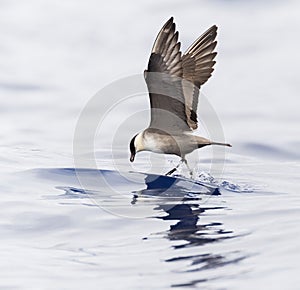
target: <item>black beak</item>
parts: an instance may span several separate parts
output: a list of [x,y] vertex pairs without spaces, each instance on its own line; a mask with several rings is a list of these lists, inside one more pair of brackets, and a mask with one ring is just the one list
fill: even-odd
[[135,154],[131,154],[130,161],[131,162],[133,162],[135,158]]

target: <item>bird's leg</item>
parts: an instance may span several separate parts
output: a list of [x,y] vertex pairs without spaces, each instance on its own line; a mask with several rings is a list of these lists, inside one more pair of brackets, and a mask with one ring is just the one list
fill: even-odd
[[186,166],[189,171],[190,177],[193,178],[193,172],[190,168],[186,159],[184,158],[182,158],[182,162],[184,162]]
[[173,173],[177,170],[177,167],[174,168],[166,173],[165,175],[167,176],[172,174]]
[[177,166],[175,167],[164,175],[167,175],[165,176],[170,175],[175,172],[182,163],[183,163],[184,159],[181,159]]

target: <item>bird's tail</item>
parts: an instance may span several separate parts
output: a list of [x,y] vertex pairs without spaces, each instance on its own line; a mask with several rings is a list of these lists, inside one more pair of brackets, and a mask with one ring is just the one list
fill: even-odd
[[203,137],[198,136],[194,137],[196,138],[198,144],[198,148],[199,148],[209,145],[218,145],[232,147],[232,145],[228,143],[225,143],[215,142],[205,138]]
[[219,145],[223,146],[232,147],[232,145],[228,143],[213,142],[212,143],[211,141],[211,145]]

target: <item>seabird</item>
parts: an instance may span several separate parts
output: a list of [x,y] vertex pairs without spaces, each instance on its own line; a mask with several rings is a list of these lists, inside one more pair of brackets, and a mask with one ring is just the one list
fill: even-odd
[[211,145],[220,145],[232,147],[227,143],[221,143],[212,141],[203,137],[193,135],[192,131],[196,129],[198,125],[197,116],[197,111],[199,92],[200,88],[211,76],[215,63],[214,59],[217,53],[214,51],[217,43],[215,39],[217,34],[217,26],[214,25],[201,35],[187,50],[183,55],[180,50],[180,43],[172,16],[165,24],[159,32],[153,46],[150,57],[147,70],[143,71],[149,93],[151,109],[151,119],[149,127],[137,134],[131,139],[130,146],[130,162],[134,161],[136,153],[142,151],[148,151],[166,154],[174,154],[181,157],[181,162],[173,169],[168,172],[167,175],[173,173],[183,161],[192,175],[192,172],[188,166],[185,156],[196,149]]

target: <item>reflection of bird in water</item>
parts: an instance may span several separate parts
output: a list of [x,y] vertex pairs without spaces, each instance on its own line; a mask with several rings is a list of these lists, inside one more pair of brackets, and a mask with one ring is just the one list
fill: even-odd
[[[172,17],[167,21],[158,34],[153,46],[148,65],[148,69],[145,72],[145,78],[148,88],[151,107],[151,121],[149,127],[143,131],[135,135],[130,142],[130,150],[131,154],[130,161],[133,162],[137,152],[144,151],[149,151],[166,154],[174,154],[181,157],[181,162],[185,162],[192,176],[192,172],[188,166],[185,155],[199,148],[209,145],[215,145],[232,146],[226,143],[215,142],[205,138],[190,134],[198,127],[197,113],[198,99],[200,87],[209,79],[213,71],[216,43],[217,27],[213,26],[197,39],[182,56],[180,49],[180,42],[178,42],[178,32],[175,31],[175,24]],[[178,168],[180,164],[166,174],[171,174]]]
[[[200,208],[198,204],[194,204],[182,203],[184,204],[164,205],[159,205],[158,209],[163,209],[168,215],[164,217],[157,217],[164,220],[179,220],[176,224],[170,226],[167,237],[170,241],[183,241],[183,243],[174,245],[174,249],[180,249],[203,246],[212,243],[219,242],[226,239],[236,238],[232,231],[227,231],[221,228],[223,224],[219,222],[215,222],[199,225],[196,224],[200,219],[200,215],[207,210],[211,210],[222,209],[223,207]],[[166,259],[166,262],[173,262],[185,260],[191,262],[187,270],[188,272],[195,271],[199,271],[226,266],[227,264],[237,263],[246,258],[246,256],[237,251],[228,252],[223,254],[210,252],[200,252],[200,247],[196,250],[187,252],[196,254],[183,255],[181,250],[181,256],[175,255],[174,257]],[[193,280],[183,284],[176,284],[171,286],[194,286],[199,283],[207,281],[206,279],[200,279],[198,280]]]
[[[202,254],[200,248],[206,245],[237,237],[233,232],[225,230],[221,222],[212,222],[204,224],[199,224],[200,219],[202,214],[207,211],[224,209],[223,206],[206,207],[201,207],[198,203],[203,195],[199,194],[199,198],[195,197],[191,199],[183,197],[185,193],[184,189],[177,185],[174,178],[164,176],[154,179],[154,175],[148,175],[145,180],[147,188],[140,191],[138,196],[135,193],[131,204],[136,205],[142,197],[153,197],[152,201],[155,205],[154,210],[160,212],[157,218],[165,221],[177,221],[170,228],[163,233],[163,236],[171,241],[176,241],[176,245],[172,245],[175,251],[174,256],[165,260],[167,262],[173,262],[185,260],[190,262],[187,271],[198,271],[220,267],[233,263],[237,263],[247,257],[236,250],[231,252],[227,252],[223,254],[210,252],[206,252],[207,248],[203,247]],[[206,279],[192,280],[184,284],[175,284],[171,286],[194,286],[201,282],[205,282]],[[189,255],[184,255],[182,251],[177,252],[176,249],[186,249],[184,248],[197,247],[194,251],[188,251]],[[161,216],[161,212],[166,212],[167,215]],[[165,196],[162,188],[168,192]],[[180,201],[177,200],[180,195],[181,197]],[[220,191],[215,194],[220,195]]]
[[[142,189],[134,192],[134,195],[131,203],[134,204],[136,203],[139,197],[149,197],[172,198],[175,202],[175,199],[184,200],[186,199],[190,201],[193,200],[199,200],[201,195],[220,195],[218,187],[213,185],[209,185],[198,182],[197,184],[193,183],[189,180],[178,178],[166,176],[157,175],[153,174],[148,174],[145,178],[146,189]],[[192,194],[187,191],[193,187],[193,190],[197,189],[197,194]]]
[[176,224],[170,226],[170,230],[168,236],[170,240],[184,240],[189,242],[189,244],[184,243],[182,246],[175,246],[175,248],[185,247],[188,245],[203,245],[207,243],[212,243],[224,239],[231,238],[232,231],[226,231],[220,228],[222,225],[222,223],[217,222],[206,224],[196,225],[200,218],[200,214],[207,210],[212,210],[221,209],[224,207],[214,207],[202,209],[196,204],[192,204],[185,203],[181,204],[170,205],[170,204],[165,205],[163,204],[159,205],[159,209],[163,209],[168,215],[161,218],[164,220],[179,220]]

